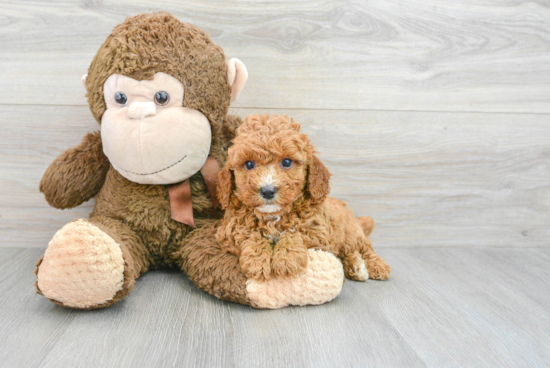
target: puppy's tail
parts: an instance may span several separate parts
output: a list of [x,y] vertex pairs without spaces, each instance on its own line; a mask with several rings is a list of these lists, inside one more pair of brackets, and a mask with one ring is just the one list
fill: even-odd
[[357,218],[357,220],[364,232],[366,237],[368,237],[373,231],[375,227],[375,224],[373,219],[369,216],[361,216]]

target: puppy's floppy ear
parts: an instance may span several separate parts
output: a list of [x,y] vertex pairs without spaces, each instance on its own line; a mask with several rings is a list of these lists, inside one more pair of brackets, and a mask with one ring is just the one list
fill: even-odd
[[330,178],[330,173],[326,167],[315,154],[313,154],[308,166],[308,171],[307,184],[306,189],[314,203],[317,204],[322,203],[330,191],[330,186],[329,182]]
[[233,189],[233,174],[230,168],[229,162],[227,162],[224,167],[222,171],[218,174],[217,181],[217,195],[220,202],[222,206],[222,209],[226,209],[229,206],[232,195]]

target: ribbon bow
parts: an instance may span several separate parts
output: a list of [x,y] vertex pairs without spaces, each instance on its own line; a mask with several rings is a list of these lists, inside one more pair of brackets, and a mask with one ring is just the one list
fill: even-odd
[[[171,213],[171,218],[176,221],[195,227],[194,219],[193,215],[192,198],[190,183],[189,178],[179,183],[168,185]],[[209,155],[205,163],[200,171],[207,187],[212,200],[212,206],[214,209],[218,207],[219,203],[216,192],[217,192],[216,181],[217,183],[217,176],[220,171],[220,167],[215,159]]]

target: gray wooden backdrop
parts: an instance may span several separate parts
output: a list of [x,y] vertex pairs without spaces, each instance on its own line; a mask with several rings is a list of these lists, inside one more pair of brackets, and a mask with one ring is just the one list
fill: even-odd
[[94,203],[89,203],[68,212],[51,209],[38,191],[39,179],[51,161],[66,149],[77,144],[85,133],[99,128],[89,112],[80,81],[96,51],[114,26],[130,15],[168,9],[180,19],[203,28],[225,50],[227,57],[239,57],[248,67],[250,79],[231,112],[244,116],[251,113],[286,113],[298,120],[312,137],[333,174],[332,195],[346,200],[357,215],[371,215],[379,225],[373,236],[376,247],[548,247],[550,220],[550,7],[548,1],[495,0],[319,1],[179,1],[126,0],[106,1],[1,1],[0,6],[0,229],[1,247],[27,247],[44,248],[57,229],[72,219],[87,216]]

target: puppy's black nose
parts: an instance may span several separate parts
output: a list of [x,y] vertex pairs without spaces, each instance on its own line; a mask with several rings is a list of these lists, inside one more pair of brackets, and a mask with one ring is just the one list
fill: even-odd
[[276,193],[277,193],[277,189],[275,187],[271,186],[265,186],[261,188],[260,189],[260,195],[265,199],[269,200],[273,199]]

